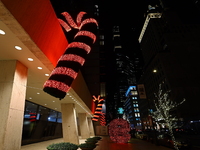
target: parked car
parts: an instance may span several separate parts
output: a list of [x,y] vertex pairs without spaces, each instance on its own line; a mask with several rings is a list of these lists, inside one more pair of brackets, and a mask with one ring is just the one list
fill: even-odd
[[[167,134],[162,134],[158,135],[157,139],[159,144],[167,147],[174,148],[174,143],[172,139],[171,135]],[[185,149],[190,150],[191,146],[191,144],[189,140],[183,137],[176,135],[175,136],[175,140],[179,149]]]
[[141,131],[138,131],[135,133],[135,137],[139,139],[147,139],[147,134]]

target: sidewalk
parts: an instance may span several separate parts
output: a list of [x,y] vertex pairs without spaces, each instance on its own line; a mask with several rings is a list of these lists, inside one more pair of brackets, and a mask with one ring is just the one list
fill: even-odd
[[129,143],[120,144],[116,143],[113,143],[108,136],[106,138],[104,135],[103,139],[98,142],[99,145],[93,150],[173,150],[171,149],[166,147],[160,146],[156,146],[156,145],[146,141],[133,138],[134,139],[131,139]]
[[[156,145],[146,141],[137,139],[132,139],[131,138],[130,143],[121,144],[115,143],[112,142],[108,136],[102,136],[102,139],[98,142],[98,146],[93,150],[170,150],[172,149],[161,146],[156,146]],[[46,147],[51,144],[54,143],[64,142],[62,138],[59,139],[52,140],[36,143],[22,146],[21,149],[22,150],[46,150]],[[85,139],[81,139],[80,137],[79,141],[80,143],[84,143],[85,141]],[[78,150],[80,150],[79,148]]]

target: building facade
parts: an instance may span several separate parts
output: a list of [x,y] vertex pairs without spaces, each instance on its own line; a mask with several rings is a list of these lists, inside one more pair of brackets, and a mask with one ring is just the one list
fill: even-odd
[[162,12],[149,12],[140,35],[139,40],[144,60],[144,72],[139,82],[144,84],[145,86],[147,97],[151,108],[155,110],[154,105],[154,100],[156,100],[154,93],[158,92],[159,85],[161,84],[163,92],[170,91],[169,97],[172,101],[181,102],[185,97],[186,101],[173,113],[181,120],[187,122],[194,120],[199,120],[198,105],[198,95],[200,88],[198,84],[199,80],[199,70],[197,66],[199,65],[199,39],[200,26],[199,21],[199,11],[195,5],[191,2],[185,3],[173,3],[162,1]]
[[1,17],[0,26],[1,30],[0,39],[1,44],[0,59],[0,69],[5,71],[0,72],[1,81],[0,88],[0,100],[1,104],[0,112],[2,120],[0,124],[0,147],[5,150],[20,150],[22,139],[23,137],[24,144],[39,141],[46,138],[54,138],[62,136],[64,141],[79,144],[79,136],[86,138],[90,137],[91,134],[94,135],[94,127],[93,129],[91,106],[92,97],[90,92],[81,73],[78,74],[65,98],[61,100],[49,95],[43,91],[43,86],[48,77],[55,66],[59,58],[64,52],[68,44],[68,41],[57,19],[57,17],[50,2],[45,0],[39,2],[27,1],[17,1],[13,2],[9,0],[0,1]]

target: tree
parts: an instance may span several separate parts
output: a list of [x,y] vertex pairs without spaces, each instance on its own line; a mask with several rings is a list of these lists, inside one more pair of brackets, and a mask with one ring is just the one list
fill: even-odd
[[154,100],[155,105],[156,109],[157,110],[151,113],[153,119],[154,117],[155,121],[160,122],[160,121],[165,122],[169,129],[169,132],[172,138],[174,144],[174,148],[177,150],[179,150],[176,142],[175,137],[173,133],[173,128],[176,127],[176,122],[178,121],[177,117],[171,114],[171,112],[185,101],[185,99],[179,103],[177,103],[169,98],[169,92],[171,91],[168,91],[165,93],[164,94],[161,88],[161,83],[159,86],[159,90],[157,94],[155,92],[156,101]]

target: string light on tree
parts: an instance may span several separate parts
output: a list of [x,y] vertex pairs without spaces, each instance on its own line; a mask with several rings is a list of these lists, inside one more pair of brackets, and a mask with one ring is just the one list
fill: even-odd
[[169,91],[165,93],[162,92],[161,83],[159,86],[159,90],[157,94],[155,94],[155,96],[157,100],[155,101],[154,101],[156,109],[157,110],[151,113],[151,114],[153,118],[154,118],[156,122],[161,122],[159,121],[165,122],[167,127],[169,128],[169,132],[172,138],[174,144],[174,148],[177,150],[179,150],[177,143],[175,139],[175,137],[173,133],[173,128],[176,127],[176,121],[178,121],[177,117],[170,114],[170,112],[180,105],[186,100],[184,98],[180,103],[176,103],[176,102],[169,99]]

